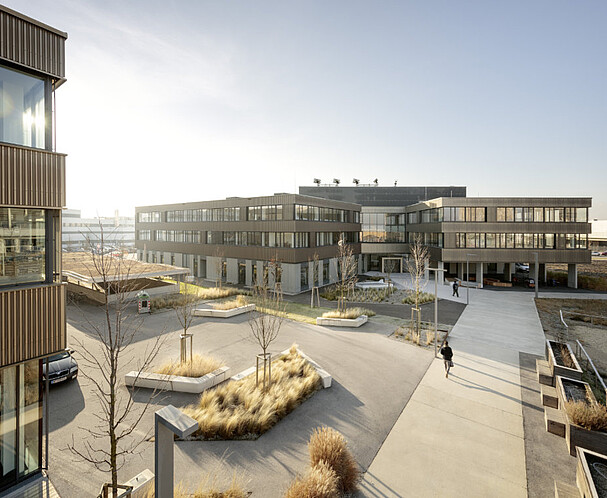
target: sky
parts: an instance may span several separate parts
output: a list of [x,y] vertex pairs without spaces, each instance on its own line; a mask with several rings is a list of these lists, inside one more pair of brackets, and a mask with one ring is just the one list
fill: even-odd
[[466,185],[470,196],[592,196],[591,218],[607,218],[607,29],[607,1],[513,0],[502,2],[479,0],[358,1],[118,0],[2,0],[7,6],[68,33],[66,45],[66,83],[57,90],[57,151],[67,153],[67,205],[88,215],[132,214],[135,206],[293,192],[319,177],[326,184],[339,177],[342,185],[351,185],[354,177],[367,184],[377,177],[380,185]]

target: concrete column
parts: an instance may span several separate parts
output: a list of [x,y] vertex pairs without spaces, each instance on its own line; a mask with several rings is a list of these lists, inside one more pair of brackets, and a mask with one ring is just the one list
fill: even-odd
[[546,264],[542,263],[540,263],[539,268],[539,277],[542,284],[545,285],[547,281],[547,269]]
[[568,264],[568,282],[567,287],[576,289],[578,288],[577,269],[577,264]]
[[156,475],[155,479],[157,489],[156,496],[165,497],[172,497],[174,488],[174,451],[173,447],[174,441],[174,433],[162,424],[156,423],[156,439],[155,443],[156,453],[156,461],[155,466]]
[[475,264],[476,268],[476,281],[479,287],[483,289],[483,267],[484,263],[478,262]]
[[226,261],[227,270],[226,281],[228,283],[236,284],[238,281],[238,260],[233,258],[227,258]]
[[[438,273],[437,279],[438,277],[438,285],[444,285],[444,273],[446,272],[440,271],[436,273]],[[444,269],[445,264],[441,261],[438,261],[437,264],[437,268],[440,270]]]
[[461,282],[462,281],[464,280],[465,268],[466,263],[457,263],[458,267],[458,272],[457,270],[458,278]]
[[512,282],[512,275],[513,263],[505,263],[504,266],[504,280],[507,282]]
[[[534,279],[535,277],[535,263],[529,263],[529,278]],[[537,285],[537,282],[536,283]]]

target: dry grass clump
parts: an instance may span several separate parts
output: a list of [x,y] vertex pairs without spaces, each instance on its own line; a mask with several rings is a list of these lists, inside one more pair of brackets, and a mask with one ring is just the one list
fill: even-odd
[[310,468],[306,474],[302,477],[297,477],[288,489],[284,498],[335,498],[340,496],[338,489],[338,479],[337,475],[327,462],[321,461],[315,466]]
[[213,309],[218,310],[228,310],[244,306],[248,304],[246,297],[242,295],[238,295],[235,299],[212,304]]
[[435,341],[436,333],[433,331],[426,331],[425,336],[425,342],[427,346],[431,345]]
[[581,401],[566,401],[565,405],[565,409],[572,422],[585,428],[590,430],[607,431],[607,407],[597,403],[589,403],[579,400]]
[[168,308],[176,308],[184,305],[188,300],[195,299],[206,300],[226,298],[232,296],[241,294],[245,291],[230,287],[216,288],[208,288],[196,286],[189,284],[188,291],[185,293],[166,295],[156,296],[151,297],[151,305],[153,310]]
[[[420,292],[419,299],[419,304],[423,304],[429,302],[434,301],[435,297],[433,293]],[[415,293],[412,292],[404,298],[403,297],[402,304],[415,305]]]
[[261,435],[292,411],[321,386],[321,378],[312,366],[298,354],[294,345],[288,354],[272,362],[272,386],[265,392],[256,387],[255,374],[238,381],[234,381],[202,394],[197,404],[183,408],[185,413],[199,422],[199,428],[194,435],[207,439],[235,439]]
[[223,361],[210,356],[203,356],[198,354],[194,354],[191,362],[182,363],[178,361],[170,361],[162,365],[155,373],[167,375],[172,375],[198,378],[212,372],[225,365]]
[[345,311],[336,310],[330,311],[323,313],[322,317],[327,318],[334,318],[355,319],[362,315],[365,315],[369,317],[375,316],[376,314],[374,311],[367,309],[359,307],[353,307],[355,308],[350,308]]
[[327,463],[334,471],[337,476],[338,481],[337,486],[340,492],[347,493],[353,493],[357,490],[360,473],[357,464],[348,447],[344,436],[336,430],[326,427],[322,427],[315,430],[311,437],[308,447],[310,455],[310,463],[312,468],[323,462]]

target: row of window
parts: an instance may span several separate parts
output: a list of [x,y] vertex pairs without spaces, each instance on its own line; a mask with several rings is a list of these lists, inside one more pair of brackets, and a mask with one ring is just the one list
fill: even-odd
[[[564,208],[532,207],[496,207],[496,221],[501,222],[588,222],[588,208],[578,208],[568,207]],[[442,207],[407,213],[407,224],[447,222],[487,222],[487,207]]]
[[404,243],[406,240],[406,235],[404,231],[362,231],[362,242],[369,243]]
[[417,243],[417,238],[419,235],[419,240],[422,245],[437,247],[443,247],[444,235],[443,233],[436,233],[424,232],[420,233],[410,232],[409,231],[407,239],[409,244],[413,244]]
[[359,232],[316,232],[316,247],[337,245],[341,239],[348,243],[359,243]]
[[214,244],[245,246],[271,247],[284,248],[305,248],[309,247],[309,232],[249,232],[229,231],[217,232],[209,231],[207,234],[207,243]]
[[[295,207],[295,220],[333,222],[340,222],[344,223],[349,222],[348,211],[339,209],[306,205],[296,204]],[[360,223],[360,213],[354,210],[352,223]]]
[[507,233],[457,233],[455,244],[456,248],[506,248],[510,249],[514,248],[537,249],[587,249],[587,234],[529,234]]

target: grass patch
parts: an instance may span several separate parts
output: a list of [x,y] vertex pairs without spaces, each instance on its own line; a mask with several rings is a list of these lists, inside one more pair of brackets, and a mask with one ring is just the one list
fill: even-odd
[[[435,297],[433,293],[421,292],[419,296],[419,304],[422,304],[434,301]],[[415,304],[415,294],[409,294],[402,300],[402,304],[413,305]]]
[[310,468],[303,477],[297,477],[290,486],[285,494],[285,498],[300,498],[304,497],[315,498],[334,498],[339,496],[337,475],[327,462],[321,461],[315,466]]
[[565,401],[565,409],[572,422],[585,428],[590,430],[607,431],[607,407],[596,403],[588,403],[584,401]]
[[194,354],[191,362],[182,363],[178,361],[170,361],[164,364],[157,370],[153,373],[168,375],[172,375],[197,378],[201,377],[216,370],[224,365],[224,362],[213,357]]
[[[395,291],[395,289],[382,288],[376,289],[371,288],[369,289],[356,289],[350,292],[346,298],[347,301],[352,302],[364,302],[379,303],[389,298]],[[335,301],[341,296],[341,292],[334,286],[326,287],[321,291],[320,296],[329,301]]]
[[266,432],[321,387],[321,378],[313,367],[297,353],[296,346],[293,346],[288,354],[272,362],[272,385],[265,393],[256,387],[255,374],[238,381],[234,381],[202,394],[197,404],[188,406],[182,411],[198,421],[199,427],[194,436],[205,439],[238,439],[256,437]]
[[[209,300],[226,298],[236,295],[247,295],[247,291],[231,287],[224,287],[220,288],[210,287],[203,287],[185,282],[179,282],[180,288],[180,293],[165,295],[151,297],[151,301],[152,309],[155,310],[178,307],[183,305],[185,301],[193,296],[201,300]],[[165,279],[166,282],[177,283],[175,280]]]
[[244,306],[248,304],[247,298],[242,295],[238,295],[235,299],[219,302],[212,305],[213,309],[218,310],[229,310]]
[[373,311],[368,309],[357,307],[353,307],[355,308],[350,308],[345,311],[335,310],[324,312],[322,315],[323,318],[334,318],[351,319],[355,319],[362,315],[365,315],[369,317],[375,316],[376,313]]
[[[245,498],[249,495],[243,489],[235,477],[228,488],[222,491],[215,483],[215,481],[210,482],[210,478],[207,478],[201,482],[197,490],[193,493],[188,492],[183,484],[179,483],[174,489],[173,498]],[[155,498],[154,484],[150,484],[142,498]]]

